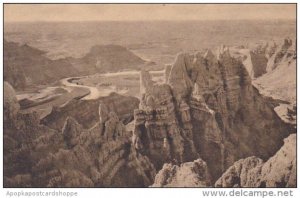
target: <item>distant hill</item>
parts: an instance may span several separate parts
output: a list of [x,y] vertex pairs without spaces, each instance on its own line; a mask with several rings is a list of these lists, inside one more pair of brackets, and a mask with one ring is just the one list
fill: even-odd
[[71,59],[71,61],[74,66],[78,71],[90,74],[90,73],[101,72],[116,72],[122,70],[138,70],[141,66],[145,64],[145,61],[126,48],[122,46],[118,45],[97,45],[93,46],[87,54],[81,58],[75,59]]
[[123,70],[139,70],[141,66],[146,66],[145,61],[124,47],[117,45],[99,45],[92,47],[86,55],[80,58],[76,58],[70,57],[56,60],[52,60],[45,56],[46,52],[30,46],[26,44],[22,45],[4,40],[4,80],[8,81],[15,89],[21,90],[31,85],[46,84],[67,77],[85,75],[96,73],[116,72]]
[[4,79],[13,85],[17,89],[23,89],[29,85],[42,84],[46,84],[62,78],[74,75],[78,73],[71,63],[65,59],[52,60],[46,57],[45,52],[35,48],[27,45],[20,45],[16,43],[4,40]]

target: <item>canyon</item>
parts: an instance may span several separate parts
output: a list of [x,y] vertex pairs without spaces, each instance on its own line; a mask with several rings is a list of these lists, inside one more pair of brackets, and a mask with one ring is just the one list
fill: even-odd
[[[275,100],[285,101],[296,107],[295,97],[273,99],[264,92],[275,93],[269,88],[266,92],[265,87],[269,86],[279,74],[293,76],[291,81],[281,81],[282,88],[275,87],[278,92],[294,82],[296,75],[289,72],[281,73],[288,68],[290,72],[295,70],[295,50],[291,41],[287,38],[282,45],[267,45],[257,47],[254,51],[248,51],[245,59],[244,49],[240,49],[240,54],[236,56],[231,48],[222,46],[215,50],[205,50],[194,53],[179,53],[173,64],[166,66],[163,81],[155,79],[147,67],[142,67],[145,61],[128,52],[124,48],[115,46],[103,47],[95,47],[77,63],[90,65],[91,70],[85,73],[98,72],[102,69],[114,71],[118,61],[122,61],[122,67],[141,70],[139,80],[139,98],[112,93],[106,96],[87,100],[82,99],[89,93],[85,93],[78,97],[70,97],[64,105],[53,106],[48,114],[41,118],[36,111],[22,111],[14,89],[24,89],[20,86],[27,77],[22,75],[28,71],[17,72],[21,77],[10,75],[10,70],[5,70],[4,101],[4,187],[183,187],[296,187],[296,125],[284,121],[274,109],[280,103]],[[38,64],[48,61],[40,58],[42,51],[36,51]],[[70,60],[73,71],[85,72],[79,66],[74,70],[74,60]],[[105,67],[98,68],[93,66],[98,62],[101,66],[105,58]],[[19,71],[19,67],[12,68],[7,62],[7,68]],[[119,55],[111,56],[114,50],[120,51]],[[288,78],[288,76],[281,76],[278,80]],[[296,92],[292,86],[288,92]],[[69,76],[56,76],[60,79]],[[291,108],[290,112],[294,117],[296,112],[291,112]],[[10,42],[5,45],[16,45]],[[15,77],[21,81],[14,81]]]

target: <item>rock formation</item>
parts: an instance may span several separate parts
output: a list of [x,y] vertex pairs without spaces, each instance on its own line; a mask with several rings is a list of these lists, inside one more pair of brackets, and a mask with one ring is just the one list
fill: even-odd
[[[4,186],[7,187],[112,187],[141,187],[151,185],[154,179],[155,174],[155,170],[148,158],[143,156],[136,152],[131,145],[130,138],[132,134],[126,133],[125,128],[116,113],[112,112],[110,107],[106,107],[102,103],[99,109],[100,114],[98,118],[99,121],[90,129],[83,128],[76,120],[71,117],[67,118],[61,131],[51,129],[43,125],[39,125],[39,119],[35,112],[26,114],[20,113],[19,108],[13,88],[9,84],[5,82],[4,95],[5,112],[6,120],[4,128]],[[108,109],[106,119],[103,119],[102,109]]]
[[164,162],[175,159],[181,162],[183,157],[183,151],[184,141],[182,135],[181,137],[180,131],[175,115],[174,106],[171,100],[172,100],[171,90],[168,85],[156,85],[153,87],[147,87],[146,89],[149,94],[145,94],[141,97],[143,98],[140,104],[140,108],[134,111],[135,125],[134,131],[135,139],[134,146],[135,144],[140,153],[146,153],[152,161],[156,166],[157,168],[161,167]]
[[266,68],[267,72],[269,72],[273,70],[278,66],[280,62],[284,61],[284,59],[294,58],[295,54],[295,45],[293,45],[293,41],[291,39],[287,38],[285,38],[283,42],[275,48],[272,49],[274,50],[270,53],[270,57]]
[[296,136],[297,135],[293,134],[284,140],[284,144],[282,147],[275,155],[265,162],[261,159],[256,157],[249,157],[245,159],[242,159],[234,163],[218,180],[215,184],[216,187],[296,187]]
[[258,89],[261,94],[274,99],[278,101],[275,110],[276,112],[284,122],[289,123],[296,126],[296,112],[291,109],[296,109],[296,57],[296,47],[291,39],[286,38],[281,44],[268,44],[265,51],[268,62],[266,68],[266,73],[253,81],[254,86]]
[[276,152],[283,144],[282,140],[292,131],[289,126],[282,122],[266,99],[260,95],[252,85],[250,76],[241,61],[232,57],[227,47],[222,46],[216,56],[209,50],[204,53],[198,53],[194,55],[186,54],[179,54],[169,73],[168,80],[165,84],[158,84],[152,81],[149,74],[143,70],[141,74],[141,97],[139,109],[135,110],[134,116],[135,122],[134,136],[133,140],[138,152],[148,157],[158,171],[166,163],[172,162],[181,163],[196,159],[200,156],[207,164],[212,176],[213,182],[221,175],[223,171],[239,159],[254,155],[266,160]]
[[202,160],[198,159],[192,162],[187,162],[180,165],[181,166],[170,164],[164,164],[163,168],[159,171],[155,177],[155,179],[154,184],[150,187],[208,187],[211,185],[210,176],[208,172],[207,164]]
[[272,74],[274,70],[278,67],[286,67],[283,65],[288,65],[296,58],[295,47],[292,40],[286,37],[282,42],[275,41],[271,41],[261,44],[257,44],[253,46],[249,47],[249,49],[241,49],[236,47],[232,47],[233,52],[235,57],[240,58],[245,66],[249,74],[252,79],[260,78],[266,74]]
[[[241,60],[233,57],[227,47],[222,46],[215,55],[212,51],[178,55],[172,67],[167,69],[165,73],[166,82],[162,83],[155,82],[147,71],[142,70],[140,81],[140,100],[115,94],[96,100],[85,101],[74,99],[64,106],[56,108],[40,122],[37,113],[24,113],[19,111],[19,106],[13,89],[7,82],[4,86],[4,186],[9,187],[142,187],[153,184],[155,174],[161,169],[153,186],[210,186],[224,173],[215,185],[226,186],[294,186],[295,156],[291,151],[293,147],[287,144],[275,155],[283,144],[283,139],[295,131],[293,127],[283,122],[274,111],[274,106],[252,86],[251,78]],[[285,142],[294,142],[293,134]],[[269,51],[269,56],[274,56],[276,52]],[[186,178],[183,172],[191,173]],[[236,161],[247,157],[247,160]]]
[[273,98],[283,100],[295,105],[296,101],[296,68],[296,47],[294,43],[289,39],[285,39],[281,45],[276,45],[276,47],[271,54],[266,67],[267,73],[254,81],[254,85],[259,89],[262,94],[273,97]]
[[[43,148],[40,148],[41,153],[34,155],[33,148],[36,144],[35,140],[44,135],[46,136],[51,135],[55,136],[56,131],[44,126],[39,124],[39,118],[36,112],[30,113],[22,113],[19,111],[19,107],[14,90],[9,83],[5,82],[4,85],[4,124],[3,128],[4,150],[4,186],[31,186],[31,176],[30,172],[33,165],[37,162],[36,159],[45,154]],[[46,150],[54,150],[60,145],[55,142],[48,141],[55,144],[48,148],[45,147]],[[41,140],[44,141],[45,139]]]
[[[125,186],[129,187],[149,185],[153,178],[155,173],[153,168],[146,158],[142,158],[132,153],[129,138],[121,134],[117,134],[117,131],[110,131],[118,126],[119,122],[107,124],[109,121],[108,119],[103,129],[100,124],[88,130],[83,128],[73,118],[68,118],[62,131],[63,137],[66,147],[62,148],[56,153],[48,155],[40,161],[37,165],[33,167],[35,174],[40,176],[39,181],[36,185],[52,187],[84,187],[110,187]],[[135,177],[135,180],[130,179]]]

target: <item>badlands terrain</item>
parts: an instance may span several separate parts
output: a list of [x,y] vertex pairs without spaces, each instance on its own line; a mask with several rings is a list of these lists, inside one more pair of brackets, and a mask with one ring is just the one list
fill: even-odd
[[[164,23],[157,25],[138,24],[150,30],[141,33],[141,37],[151,37],[157,42],[146,42],[144,38],[130,36],[130,28],[136,29],[137,24],[119,24],[115,22],[114,26],[125,30],[123,38],[101,29],[101,37],[113,38],[108,43],[96,36],[90,41],[92,31],[76,34],[70,30],[70,40],[59,34],[62,24],[57,24],[55,33],[44,34],[32,24],[6,26],[4,45],[4,187],[296,187],[296,50],[294,36],[290,38],[284,35],[290,24],[286,22],[277,32],[277,39],[270,39],[267,35],[277,27],[256,31],[251,26],[236,22],[238,33],[223,29],[226,34],[236,34],[237,39],[227,36],[228,40],[215,31],[215,22],[207,26],[213,33],[211,40],[201,37],[205,33],[200,31],[194,42],[190,42],[194,38],[188,22],[180,31],[185,37],[180,37],[171,31],[170,35],[163,31],[160,36],[152,33],[164,27]],[[84,42],[97,43],[83,50]],[[231,45],[221,45],[220,41],[230,41]],[[167,28],[177,27],[179,23],[171,23]],[[271,22],[262,27],[274,26]],[[202,22],[194,25],[202,27]],[[32,27],[25,31],[23,27]],[[90,27],[88,23],[81,26]],[[261,39],[256,42],[260,33]],[[74,42],[78,36],[78,43]]]

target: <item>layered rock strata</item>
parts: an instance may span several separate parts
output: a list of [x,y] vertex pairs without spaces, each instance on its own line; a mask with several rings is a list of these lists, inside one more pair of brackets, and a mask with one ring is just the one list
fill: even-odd
[[276,152],[283,144],[283,138],[293,131],[289,126],[282,122],[266,99],[259,94],[256,88],[252,86],[249,74],[240,60],[232,57],[227,47],[222,46],[216,56],[209,50],[204,53],[178,55],[170,71],[166,70],[169,75],[165,84],[159,84],[151,80],[149,72],[141,71],[141,96],[139,109],[134,112],[135,125],[133,143],[138,152],[148,157],[158,170],[162,168],[162,164],[170,162],[180,163],[196,159],[200,156],[207,163],[212,175],[213,180],[217,179],[224,171],[238,159],[254,155],[266,160]]

